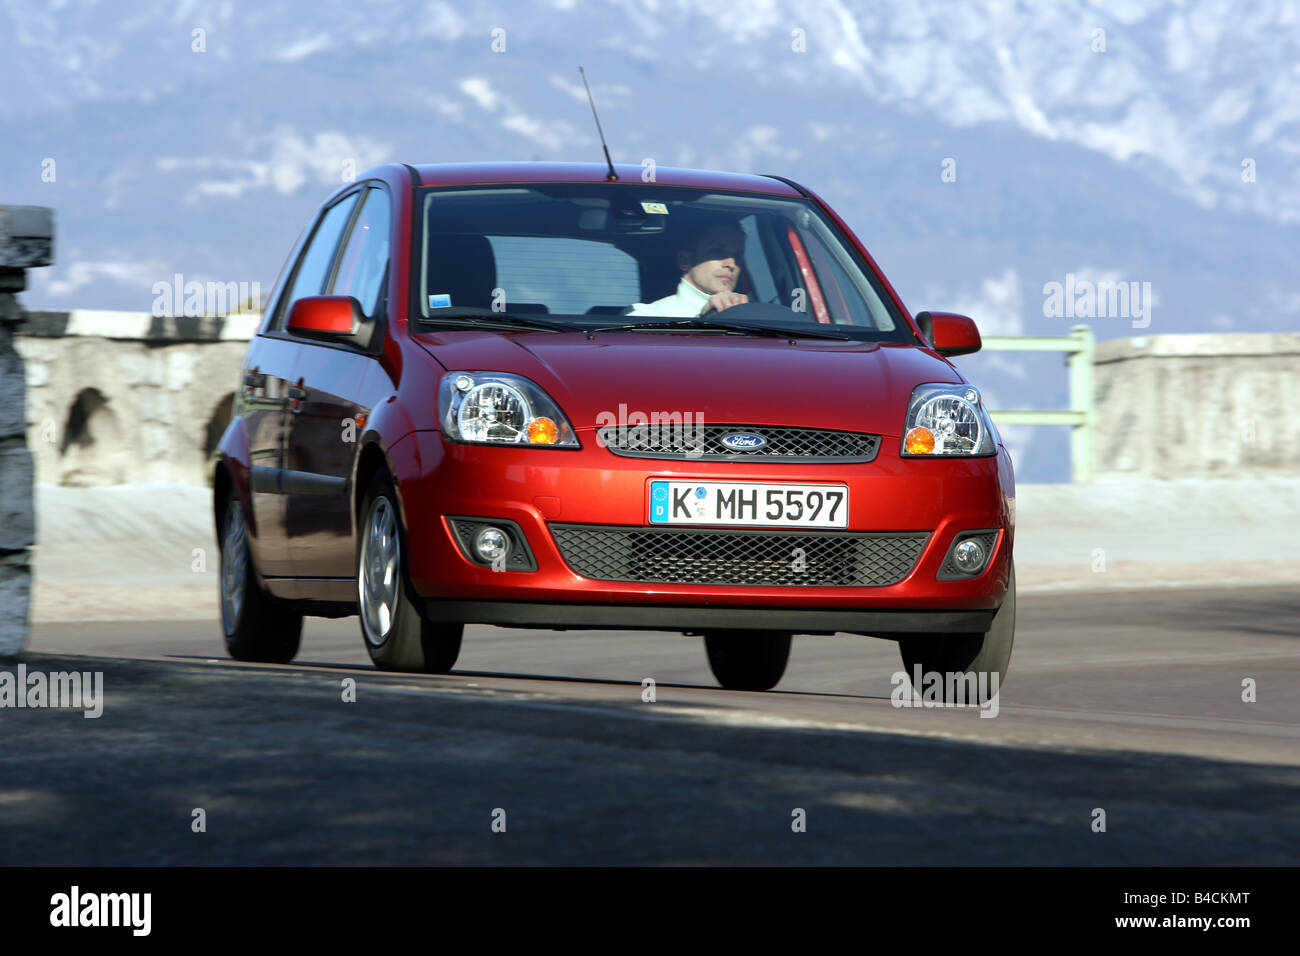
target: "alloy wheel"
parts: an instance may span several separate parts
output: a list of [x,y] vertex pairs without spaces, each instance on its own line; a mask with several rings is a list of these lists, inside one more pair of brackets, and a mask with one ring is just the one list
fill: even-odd
[[392,627],[399,595],[400,579],[399,567],[400,549],[395,511],[390,501],[383,496],[374,502],[363,540],[360,562],[359,587],[360,608],[367,640],[376,646],[384,644]]

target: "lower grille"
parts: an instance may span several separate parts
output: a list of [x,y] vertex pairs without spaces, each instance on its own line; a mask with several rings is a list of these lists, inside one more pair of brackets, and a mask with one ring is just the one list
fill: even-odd
[[929,537],[929,532],[842,532],[838,531],[674,529],[566,524],[549,525],[564,560],[577,575],[598,580],[646,583],[720,585],[881,587],[898,583],[913,569]]

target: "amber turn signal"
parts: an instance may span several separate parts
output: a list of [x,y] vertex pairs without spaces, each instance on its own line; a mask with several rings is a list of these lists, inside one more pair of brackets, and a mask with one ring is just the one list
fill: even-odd
[[904,446],[907,454],[932,454],[936,445],[933,433],[927,428],[917,426],[908,431],[904,439]]
[[528,425],[527,434],[529,443],[538,444],[555,444],[558,439],[558,426],[553,419],[545,417],[539,417],[531,420]]

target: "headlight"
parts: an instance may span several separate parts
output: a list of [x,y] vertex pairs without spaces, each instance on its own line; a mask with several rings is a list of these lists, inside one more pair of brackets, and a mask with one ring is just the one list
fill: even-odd
[[441,379],[439,390],[439,410],[444,435],[451,440],[468,443],[576,448],[580,445],[567,419],[554,401],[534,383],[523,377],[506,373],[450,372]]
[[917,387],[912,394],[904,427],[901,454],[905,457],[925,457],[984,456],[996,453],[996,433],[991,420],[983,407],[978,390],[968,385],[926,384]]

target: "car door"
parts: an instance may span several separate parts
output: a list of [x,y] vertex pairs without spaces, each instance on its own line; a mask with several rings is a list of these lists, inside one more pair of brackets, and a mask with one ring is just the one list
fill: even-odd
[[376,364],[374,356],[383,336],[384,284],[388,269],[392,219],[388,189],[374,186],[364,190],[322,294],[351,296],[356,299],[371,331],[358,342],[301,340],[297,387],[304,393],[291,416],[286,462],[286,524],[290,538],[296,576],[320,580],[312,595],[323,600],[352,600],[355,574],[355,550],[352,535],[352,490],[349,484],[359,440],[369,408],[363,402],[363,383]]
[[244,370],[245,399],[248,410],[244,418],[249,431],[252,505],[257,527],[254,558],[263,577],[290,577],[295,574],[287,522],[285,475],[293,406],[300,398],[297,370],[300,362],[300,344],[283,334],[289,308],[299,297],[318,294],[329,276],[339,242],[356,202],[355,194],[323,211],[295,263],[282,292],[275,303],[272,318],[250,347]]
[[242,372],[243,389],[240,412],[248,432],[252,521],[250,546],[255,564],[264,578],[292,575],[284,526],[284,499],[279,487],[288,435],[288,391],[296,361],[292,345],[259,334],[251,341]]

